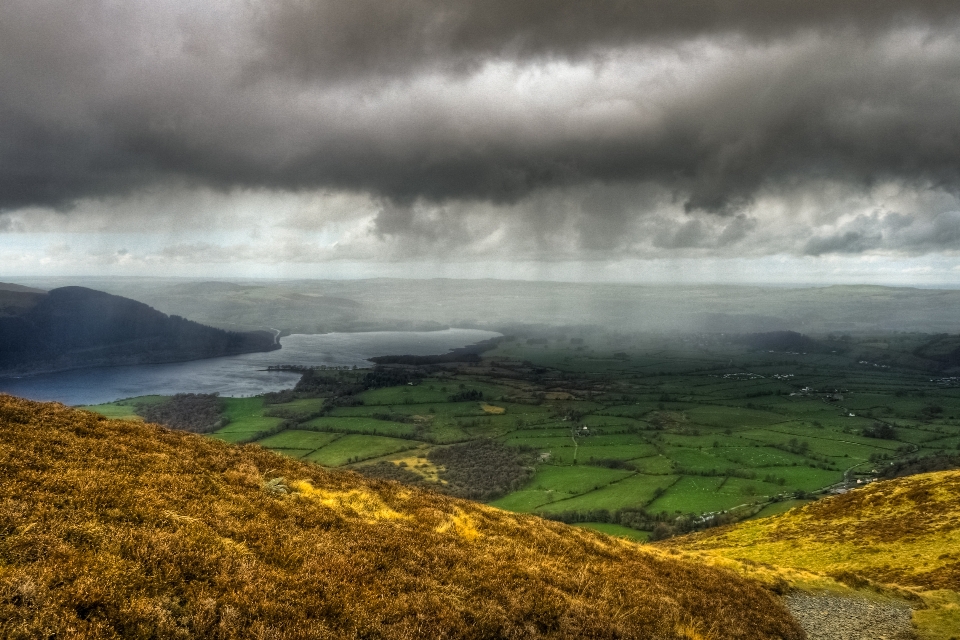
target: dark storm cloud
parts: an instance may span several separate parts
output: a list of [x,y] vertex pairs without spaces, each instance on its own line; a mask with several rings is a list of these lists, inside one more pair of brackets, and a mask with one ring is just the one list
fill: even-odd
[[909,22],[933,24],[957,19],[957,4],[949,0],[682,0],[486,0],[482,2],[475,0],[354,0],[350,2],[282,2],[267,8],[261,30],[271,55],[264,61],[282,70],[323,77],[370,72],[397,73],[423,64],[469,67],[492,56],[517,57],[577,57],[601,48],[618,47],[641,41],[662,41],[728,33],[768,39],[806,29],[850,29],[857,32],[870,32]]
[[[830,178],[861,189],[885,180],[957,192],[960,181],[960,46],[954,36],[960,9],[955,1],[832,0],[626,1],[375,1],[239,3],[75,3],[11,0],[0,9],[0,211],[35,205],[66,207],[77,198],[113,195],[160,183],[297,190],[329,187],[367,192],[390,201],[376,222],[383,235],[410,231],[447,238],[408,213],[416,202],[515,202],[545,190],[582,185],[653,185],[671,192],[690,210],[735,214],[763,189],[792,188],[808,180]],[[617,204],[590,209],[615,234],[630,213]],[[698,246],[708,241],[696,224],[662,241],[664,246]],[[864,245],[851,236],[808,248],[814,253]],[[569,84],[562,66],[581,62],[592,76]],[[746,226],[729,225],[730,243],[750,231]],[[547,79],[523,75],[528,68],[540,69]],[[558,99],[537,101],[541,89]]]

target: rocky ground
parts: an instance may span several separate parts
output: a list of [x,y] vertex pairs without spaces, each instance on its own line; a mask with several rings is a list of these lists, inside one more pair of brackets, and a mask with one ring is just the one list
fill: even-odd
[[874,600],[834,596],[829,594],[794,593],[785,598],[787,606],[806,631],[809,640],[913,640],[916,636],[911,621],[911,608],[905,603],[887,600]]

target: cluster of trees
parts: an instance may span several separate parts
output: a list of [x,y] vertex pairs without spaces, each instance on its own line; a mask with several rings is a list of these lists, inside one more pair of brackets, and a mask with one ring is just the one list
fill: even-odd
[[[362,474],[368,477],[377,479],[398,481],[408,485],[423,485],[427,482],[423,477],[405,467],[389,462],[381,461],[374,464],[365,465],[356,469]],[[433,488],[442,491],[442,485],[434,485]]]
[[879,439],[892,440],[897,440],[897,435],[895,430],[891,425],[880,422],[874,422],[873,424],[862,431],[862,436]]
[[489,439],[479,439],[446,447],[435,448],[427,455],[430,462],[445,469],[439,473],[439,479],[447,483],[437,488],[447,493],[458,497],[484,501],[489,501],[521,488],[533,477],[536,460],[536,451],[532,448],[508,447],[497,441]]
[[267,392],[263,394],[263,401],[265,405],[274,404],[283,404],[291,402],[297,398],[296,393],[291,389],[285,389],[274,392]]
[[632,463],[624,460],[616,459],[595,459],[591,457],[589,460],[589,464],[596,466],[612,469],[637,471],[637,467]]
[[724,512],[705,517],[695,514],[671,514],[665,511],[658,513],[650,513],[641,508],[629,508],[617,510],[597,509],[579,511],[568,511],[540,514],[544,518],[569,524],[592,522],[615,524],[638,530],[651,532],[651,540],[659,540],[682,534],[735,522],[749,514]]
[[535,449],[508,447],[499,442],[489,439],[481,439],[431,450],[427,456],[429,461],[443,469],[438,475],[442,483],[435,483],[427,480],[404,465],[382,461],[360,467],[359,472],[371,478],[397,481],[410,485],[426,487],[436,491],[457,497],[483,501],[493,500],[523,487],[532,477],[536,460]]
[[216,393],[204,394],[185,393],[175,395],[158,403],[137,405],[135,412],[147,421],[161,424],[176,429],[198,433],[210,433],[228,424],[228,419],[223,413],[223,403]]
[[771,444],[772,447],[786,451],[797,455],[806,456],[809,454],[810,447],[808,441],[801,441],[796,438],[791,438],[787,444]]
[[414,423],[416,420],[412,415],[399,413],[391,413],[381,412],[372,414],[370,417],[377,420],[401,423]]
[[295,424],[308,421],[326,414],[324,408],[316,409],[299,409],[282,406],[267,408],[264,413],[265,416],[280,418]]
[[938,405],[932,404],[921,409],[921,413],[930,418],[934,418],[942,415],[944,411],[942,407]]
[[448,397],[448,402],[484,401],[484,394],[477,390],[462,390],[449,396]]

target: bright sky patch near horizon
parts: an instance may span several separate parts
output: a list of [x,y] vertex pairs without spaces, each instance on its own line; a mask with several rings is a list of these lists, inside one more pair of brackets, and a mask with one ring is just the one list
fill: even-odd
[[634,282],[869,283],[951,285],[960,282],[960,6],[945,0],[659,0],[613,1],[339,0],[91,1],[8,0],[0,12],[0,276],[89,274],[236,277],[475,277]]

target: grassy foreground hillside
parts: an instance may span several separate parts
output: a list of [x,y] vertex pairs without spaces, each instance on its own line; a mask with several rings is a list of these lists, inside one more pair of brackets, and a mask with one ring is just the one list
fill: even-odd
[[946,471],[911,476],[872,484],[857,490],[811,503],[784,514],[669,540],[663,546],[746,562],[750,566],[812,572],[852,587],[904,596],[915,602],[914,621],[924,638],[960,638],[960,471]]
[[350,473],[326,470],[251,446],[240,447],[143,423],[112,420],[91,413],[0,395],[0,574],[0,633],[3,637],[250,638],[534,638],[803,638],[803,633],[776,597],[759,585],[732,572],[691,563],[676,552],[644,548],[622,540]]

